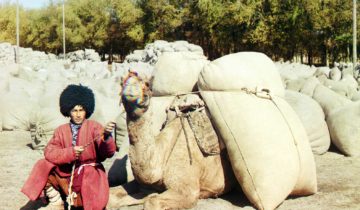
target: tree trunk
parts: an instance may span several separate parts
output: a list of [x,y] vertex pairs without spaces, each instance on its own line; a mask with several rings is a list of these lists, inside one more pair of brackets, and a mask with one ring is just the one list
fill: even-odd
[[313,54],[312,56],[312,51],[311,47],[308,51],[308,65],[312,65],[313,63],[313,56],[312,58]]
[[328,66],[327,55],[327,49],[325,44],[322,44],[322,48],[321,59],[321,65]]

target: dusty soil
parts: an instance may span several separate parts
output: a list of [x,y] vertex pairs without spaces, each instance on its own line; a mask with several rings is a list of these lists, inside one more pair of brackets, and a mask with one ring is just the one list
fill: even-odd
[[[315,156],[317,166],[318,186],[319,190],[317,194],[305,197],[293,197],[286,200],[277,208],[280,210],[298,210],[302,209],[313,210],[325,209],[338,210],[343,209],[360,210],[360,157],[345,157],[333,148],[324,155],[319,156]],[[30,149],[30,136],[29,132],[15,131],[11,132],[7,131],[5,132],[0,132],[0,163],[1,167],[0,174],[0,209],[6,210],[25,209],[37,209],[42,206],[41,202],[31,202],[19,191],[31,170],[34,163],[43,156],[41,152]],[[197,205],[193,210],[209,210],[254,209],[244,195],[241,192],[235,191],[220,198],[200,200]],[[114,175],[114,162],[121,162],[120,158],[115,156],[105,163],[106,168]],[[136,210],[143,209],[141,205],[118,208],[121,210]],[[119,181],[126,179],[126,175],[119,173]]]

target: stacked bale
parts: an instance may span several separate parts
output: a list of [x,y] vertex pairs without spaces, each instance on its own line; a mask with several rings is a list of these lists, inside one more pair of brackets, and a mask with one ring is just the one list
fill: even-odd
[[318,155],[327,152],[330,146],[330,137],[328,127],[325,120],[325,116],[323,111],[319,104],[315,100],[308,96],[304,94],[286,89],[285,94],[285,99],[290,105],[294,110],[296,112],[305,128],[310,144],[313,153]]
[[[111,73],[108,71],[107,62],[92,61],[89,57],[95,58],[93,50],[85,50],[85,55],[84,60],[72,63],[68,60],[57,60],[52,56],[30,49],[20,48],[20,64],[16,64],[8,57],[0,57],[2,65],[0,72],[0,91],[2,96],[0,105],[1,123],[1,130],[21,130],[30,131],[32,138],[32,145],[34,149],[43,149],[52,135],[56,127],[70,120],[60,115],[58,102],[61,91],[69,84],[83,84],[91,87],[95,93],[97,100],[94,119],[104,123],[115,118],[121,111],[119,108],[119,100],[120,84],[110,78]],[[0,44],[0,48],[4,48],[5,54],[14,55],[9,52],[16,48],[8,44]]]
[[[66,58],[72,61],[73,62],[81,61],[86,60],[96,62],[100,62],[101,59],[100,58],[99,54],[93,49],[87,49],[83,50],[79,50],[72,52],[70,52],[66,54]],[[63,54],[59,55],[62,57],[63,57]]]
[[127,74],[129,70],[136,70],[143,77],[150,78],[155,66],[161,56],[166,53],[179,52],[195,54],[203,57],[203,51],[200,46],[189,43],[186,41],[181,41],[169,42],[161,40],[158,40],[153,43],[147,44],[143,50],[136,50],[132,53],[126,56],[125,60],[122,64],[114,63],[112,65],[112,76],[118,81]]
[[327,118],[330,112],[349,103],[353,103],[350,100],[340,95],[328,88],[320,84],[318,85],[317,85],[314,91],[312,98],[319,103],[323,110],[325,114],[326,119]]
[[131,62],[143,62],[152,64],[152,65],[156,63],[159,58],[163,53],[170,52],[192,52],[201,55],[203,55],[203,51],[201,47],[197,45],[191,44],[186,41],[181,41],[169,42],[162,40],[158,40],[153,43],[148,44],[146,45],[144,50],[140,50],[134,51],[134,53],[127,56],[126,55],[125,61],[130,63]]
[[[57,59],[56,55],[52,54],[47,54],[43,52],[38,51],[34,51],[30,48],[25,48],[19,47],[18,56],[18,63],[28,66],[35,69],[39,69],[47,66],[45,65],[49,62],[55,61]],[[0,64],[4,65],[8,65],[13,64],[16,62],[16,53],[17,47],[12,45],[8,43],[0,43]]]
[[161,56],[159,60],[155,65],[154,78],[152,85],[153,91],[153,95],[155,96],[172,95],[192,92],[196,86],[199,74],[201,70],[208,62],[205,56],[187,52],[174,52],[172,53],[166,53]]
[[[360,150],[358,147],[358,143],[353,136],[360,135],[357,129],[354,128],[354,123],[357,119],[357,114],[354,110],[356,106],[357,102],[360,98],[358,79],[358,70],[352,68],[352,64],[336,63],[333,68],[325,67],[317,67],[313,75],[309,77],[298,77],[294,76],[290,77],[291,74],[286,74],[280,72],[283,72],[295,71],[299,69],[288,67],[291,66],[298,66],[301,64],[288,64],[278,63],[279,70],[283,79],[285,82],[287,89],[303,93],[313,98],[321,107],[325,115],[325,119],[327,124],[331,141],[344,155],[355,156],[359,154]],[[311,144],[314,153],[318,153],[317,149],[314,144]],[[317,119],[318,123],[323,119]],[[312,67],[308,67],[310,70]]]
[[9,43],[0,43],[0,62],[1,66],[5,65],[9,65],[10,64],[15,63],[15,55],[16,49]]
[[360,101],[355,103],[350,103],[343,106],[331,112],[330,113],[327,119],[328,124],[332,141],[337,148],[346,155],[351,156],[360,156],[360,141],[359,137],[360,133],[360,126],[359,128],[360,120]]
[[203,56],[190,52],[168,52],[161,55],[155,66],[153,74],[154,78],[152,84],[153,97],[151,99],[150,106],[148,111],[152,112],[154,117],[153,127],[154,135],[158,135],[167,117],[166,110],[171,104],[177,94],[187,94],[193,91],[196,86],[198,76],[201,70],[209,61]]
[[[271,60],[265,54],[250,52],[242,52],[222,57],[206,65],[200,74],[198,83],[202,96],[208,107],[218,133],[225,142],[235,175],[248,199],[259,209],[274,209],[289,195],[309,195],[317,191],[315,164],[307,136],[304,128],[299,118],[284,99],[284,90],[279,73]],[[266,91],[270,90],[270,96]]]

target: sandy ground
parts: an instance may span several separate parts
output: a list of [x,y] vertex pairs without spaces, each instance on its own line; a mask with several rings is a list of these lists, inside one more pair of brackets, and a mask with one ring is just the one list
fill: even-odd
[[[286,200],[277,208],[280,210],[298,210],[302,209],[313,210],[338,210],[342,209],[353,210],[360,210],[360,157],[345,157],[333,148],[332,150],[323,155],[319,156],[315,156],[317,166],[318,186],[319,190],[317,194],[305,197],[293,197]],[[41,152],[30,149],[30,134],[27,132],[8,132],[0,132],[0,141],[2,145],[0,148],[0,162],[1,166],[0,175],[0,210],[27,209],[37,209],[41,206],[41,202],[31,202],[19,191],[31,170],[33,165],[38,159],[42,158]],[[249,202],[241,192],[235,191],[220,198],[200,200],[197,205],[193,210],[211,210],[250,209],[254,209]],[[114,167],[113,163],[120,161],[116,156],[105,163],[106,168],[114,175]],[[142,209],[142,205],[132,206],[119,208],[119,210],[137,210]],[[127,175],[121,174],[122,178]]]

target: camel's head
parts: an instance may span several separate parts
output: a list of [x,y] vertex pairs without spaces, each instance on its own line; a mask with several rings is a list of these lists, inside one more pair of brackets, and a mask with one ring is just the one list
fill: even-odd
[[146,112],[150,104],[151,92],[150,81],[145,81],[145,79],[141,79],[136,72],[130,71],[126,77],[122,81],[121,102],[122,102],[127,113],[130,118],[134,119],[139,118],[142,114]]

